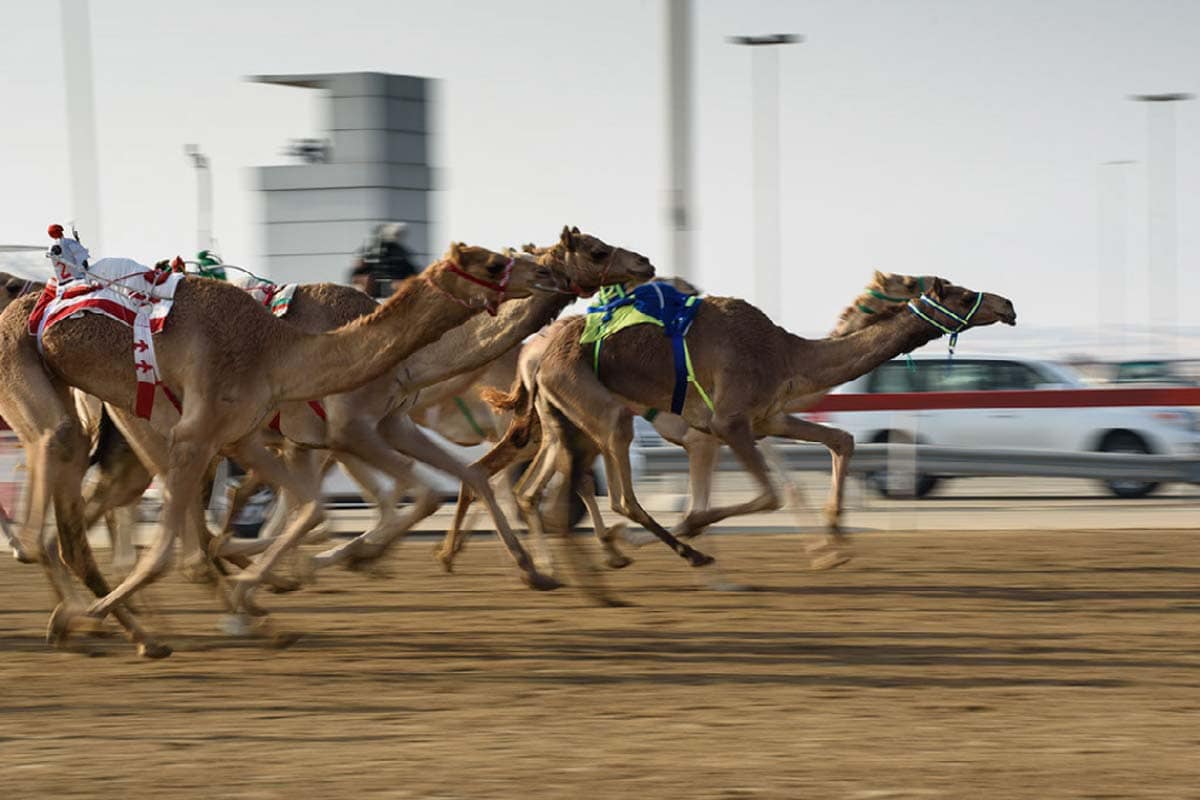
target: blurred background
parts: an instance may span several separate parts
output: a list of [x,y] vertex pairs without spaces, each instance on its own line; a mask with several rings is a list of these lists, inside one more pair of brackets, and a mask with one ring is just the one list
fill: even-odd
[[[376,72],[420,78],[424,109],[395,128],[420,127],[408,153],[388,152],[429,170],[418,253],[438,255],[451,238],[495,246],[548,238],[564,223],[575,224],[651,256],[664,272],[684,272],[710,292],[768,300],[752,278],[759,271],[779,271],[778,316],[786,328],[821,335],[873,269],[942,276],[1019,299],[1023,324],[1015,331],[982,331],[962,342],[965,349],[1030,347],[1064,356],[1115,345],[1165,355],[1200,336],[1200,310],[1185,300],[1199,293],[1196,184],[1200,181],[1200,108],[1194,102],[1139,103],[1131,96],[1194,91],[1200,60],[1190,34],[1200,25],[1200,7],[1190,2],[901,2],[676,2],[633,0],[566,6],[550,2],[282,2],[179,4],[66,2],[6,5],[0,44],[5,124],[0,132],[5,191],[0,199],[0,243],[39,243],[48,221],[75,217],[99,253],[151,260],[197,249],[197,168],[183,147],[197,146],[212,179],[212,232],[225,259],[290,279],[276,235],[268,168],[305,163],[296,139],[331,144],[332,163],[364,162],[334,126],[361,123],[366,110],[338,103],[338,88],[293,88],[253,77]],[[686,263],[672,262],[673,150],[671,110],[682,102],[685,184]],[[87,88],[93,99],[90,145],[96,176],[94,196],[77,198],[69,134],[87,122]],[[1159,244],[1149,242],[1151,189],[1177,197],[1174,209],[1158,206]],[[773,34],[802,37],[790,44],[747,48],[730,38]],[[311,270],[345,280],[347,259],[327,245],[329,260]],[[683,48],[684,79],[672,78],[671,48]],[[1178,327],[1173,336],[1145,337],[1150,326]]]
[[[176,4],[62,2],[6,6],[0,45],[3,86],[1,244],[38,246],[49,221],[73,221],[95,256],[127,256],[147,262],[212,247],[229,261],[278,281],[352,280],[378,294],[440,254],[452,238],[494,247],[549,240],[567,223],[648,255],[663,274],[684,275],[710,293],[747,297],[797,334],[822,336],[875,270],[937,275],[1013,298],[1021,313],[1017,329],[985,328],[962,337],[954,380],[864,377],[857,392],[1032,390],[1117,385],[1192,387],[1200,376],[1200,226],[1200,107],[1191,99],[1200,65],[1192,33],[1200,28],[1200,4],[1133,0],[834,2],[631,0],[565,6],[550,2],[285,2]],[[1061,423],[978,407],[964,425],[943,424],[955,409],[815,414],[854,430],[861,444],[892,439],[977,448],[987,443],[1074,452],[1118,451],[1194,458],[1200,451],[1192,394],[1135,399],[1108,414],[1054,411],[1080,430],[1051,442],[1044,433]],[[44,268],[40,253],[5,252],[3,269],[36,278]],[[1026,438],[984,433],[984,417]]]

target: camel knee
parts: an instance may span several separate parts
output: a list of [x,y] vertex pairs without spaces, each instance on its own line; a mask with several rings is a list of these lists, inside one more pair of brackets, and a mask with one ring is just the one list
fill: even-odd
[[631,445],[633,438],[633,413],[628,407],[620,406],[611,413],[607,423],[608,442],[613,451]]
[[88,452],[88,443],[82,431],[74,420],[64,420],[48,433],[45,442],[46,450],[51,460],[63,464],[80,462],[86,464]]
[[849,432],[838,430],[829,445],[830,449],[838,455],[844,458],[850,458],[853,454],[855,450],[855,441],[853,436]]

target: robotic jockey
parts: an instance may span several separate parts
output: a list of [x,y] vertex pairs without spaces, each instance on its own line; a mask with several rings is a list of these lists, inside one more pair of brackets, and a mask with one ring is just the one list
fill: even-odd
[[65,237],[63,227],[57,223],[48,227],[48,234],[55,242],[46,253],[46,257],[51,260],[56,278],[60,283],[86,277],[88,266],[89,251],[79,242],[77,233],[73,239]]

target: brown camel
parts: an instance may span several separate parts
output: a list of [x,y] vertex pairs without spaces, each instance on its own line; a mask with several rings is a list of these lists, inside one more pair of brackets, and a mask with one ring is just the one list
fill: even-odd
[[[506,297],[527,297],[536,281],[554,280],[548,269],[480,248],[454,245],[442,261],[400,287],[394,296],[370,315],[327,335],[301,335],[265,310],[241,290],[216,281],[188,278],[179,285],[169,323],[155,341],[163,380],[183,402],[184,414],[172,428],[166,463],[167,492],[161,537],[124,582],[95,603],[90,613],[102,617],[165,569],[172,541],[196,501],[204,468],[221,448],[300,497],[315,498],[316,490],[288,474],[260,443],[257,433],[263,420],[279,403],[348,391],[380,375],[405,356]],[[45,363],[61,382],[53,381],[39,363],[31,364],[24,329],[30,303],[18,298],[0,317],[0,375],[5,376],[0,394],[0,411],[27,444],[42,440],[40,455],[29,522],[40,527],[44,517],[38,497],[53,497],[60,525],[71,528],[63,543],[74,551],[82,537],[79,481],[86,466],[86,450],[76,418],[67,409],[67,383],[108,401],[118,420],[134,421],[135,380],[128,363],[132,337],[128,327],[96,314],[65,320],[48,330],[43,339]],[[251,569],[240,575],[231,605],[238,609],[289,544],[320,519],[320,503],[309,498],[291,526]],[[48,557],[41,559],[62,599],[70,596],[69,579],[57,557],[57,536],[42,537]],[[175,422],[158,402],[154,422],[165,429]],[[517,543],[517,562],[529,560]],[[145,638],[131,627],[135,640]]]
[[[698,382],[710,392],[712,408],[690,390],[681,415],[690,427],[710,433],[729,446],[763,490],[754,500],[729,506],[691,511],[678,528],[679,538],[690,538],[715,522],[734,516],[778,508],[781,503],[756,440],[767,435],[822,443],[833,452],[834,476],[825,510],[830,538],[838,541],[842,486],[854,440],[845,432],[787,415],[797,398],[819,393],[859,376],[899,354],[908,352],[944,334],[999,322],[1015,325],[1016,317],[1011,301],[998,295],[975,292],[935,278],[918,300],[882,311],[876,323],[846,337],[808,340],[789,334],[748,303],[733,298],[707,297],[696,316],[687,338]],[[632,486],[628,449],[633,437],[631,406],[660,408],[669,403],[674,386],[671,344],[649,325],[626,328],[607,339],[598,361],[599,382],[586,380],[593,368],[591,350],[578,344],[583,322],[573,320],[562,326],[548,347],[538,372],[536,403],[544,425],[555,425],[571,451],[569,473],[576,482],[593,446],[602,450],[608,463],[612,509],[647,528],[696,567],[712,561],[669,533],[640,506]]]
[[[653,267],[644,257],[620,248],[614,248],[595,237],[565,226],[556,245],[536,250],[538,263],[563,274],[573,292],[544,294],[506,304],[496,317],[473,320],[399,363],[394,370],[351,392],[322,400],[326,419],[317,416],[307,402],[282,405],[278,427],[286,439],[276,436],[276,443],[286,447],[288,441],[332,450],[380,507],[382,521],[375,529],[312,560],[312,568],[348,561],[353,563],[378,557],[389,543],[437,507],[428,492],[419,492],[417,506],[398,518],[394,511],[398,492],[412,483],[404,453],[451,473],[482,493],[505,540],[515,542],[482,474],[466,468],[423,435],[404,416],[414,403],[423,401],[414,396],[424,386],[432,393],[460,391],[463,380],[448,380],[461,371],[486,369],[488,360],[512,350],[521,338],[551,319],[579,293],[588,294],[610,281],[642,281],[653,276]],[[286,320],[311,333],[332,328],[374,308],[374,302],[356,290],[332,285],[299,286]],[[293,468],[308,473],[311,485],[319,482],[319,467],[311,455],[293,450],[289,454]],[[225,555],[245,556],[271,545],[269,541],[229,543],[221,552]],[[366,465],[388,475],[393,480],[388,493],[379,488]],[[100,511],[100,504],[88,504],[90,518]]]
[[[542,439],[543,432],[530,401],[539,363],[550,340],[549,329],[545,335],[533,339],[522,349],[519,378],[510,394],[490,393],[487,398],[502,410],[510,411],[519,406],[524,407],[526,416],[515,422],[512,431],[478,462],[492,474],[533,450],[538,450],[521,484],[518,502],[535,537],[541,534],[540,519],[532,510],[540,503],[541,495],[553,472],[557,443]],[[710,434],[690,428],[682,418],[667,411],[659,411],[649,415],[656,430],[667,440],[683,446],[689,458],[690,498],[688,512],[707,508],[712,478],[721,442]],[[879,312],[918,296],[933,276],[911,276],[875,271],[871,282],[840,315],[830,337],[837,338],[851,334],[883,318]],[[587,491],[590,475],[586,475],[582,499],[591,517],[597,538],[605,552],[607,564],[614,569],[626,566],[632,561],[616,549],[616,541],[624,526],[620,524],[611,528],[605,525],[594,496]],[[465,487],[461,492],[454,520],[437,555],[447,571],[466,540],[460,535],[461,521],[472,498]],[[786,409],[789,414],[808,409],[828,392],[824,391],[798,398]],[[832,565],[827,553],[817,565]],[[547,552],[543,544],[538,551],[544,556]]]

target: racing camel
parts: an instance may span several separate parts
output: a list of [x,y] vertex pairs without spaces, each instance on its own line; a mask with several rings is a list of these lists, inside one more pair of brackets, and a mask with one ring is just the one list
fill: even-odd
[[[188,278],[179,283],[170,320],[154,339],[163,381],[183,404],[182,418],[157,402],[152,423],[171,432],[165,470],[166,498],[160,537],[123,582],[95,602],[88,613],[101,618],[166,569],[173,540],[199,497],[201,477],[212,458],[222,450],[304,501],[294,521],[253,566],[237,577],[231,607],[250,606],[247,592],[257,586],[289,545],[322,518],[316,487],[291,474],[262,446],[258,429],[280,403],[346,392],[383,374],[397,362],[485,308],[493,309],[505,298],[529,297],[536,282],[556,280],[550,269],[483,249],[454,243],[444,258],[417,278],[404,282],[393,297],[371,314],[326,335],[304,335],[270,314],[241,289],[216,281]],[[129,326],[93,313],[63,320],[47,330],[41,340],[46,372],[26,331],[31,302],[19,297],[0,316],[0,411],[28,447],[35,445],[39,454],[27,528],[38,531],[45,551],[41,561],[61,599],[51,626],[62,632],[77,613],[64,603],[72,595],[57,536],[41,534],[43,517],[36,512],[52,497],[63,538],[63,554],[79,571],[99,577],[83,538],[80,481],[87,465],[87,447],[75,415],[69,411],[68,384],[103,399],[118,416],[134,420],[137,382],[129,360],[133,340]],[[169,655],[169,648],[149,640],[124,611],[117,615],[146,655]],[[552,585],[531,567],[524,574],[533,585]],[[528,563],[528,557],[515,541],[517,563]],[[87,581],[98,595],[102,578]]]

